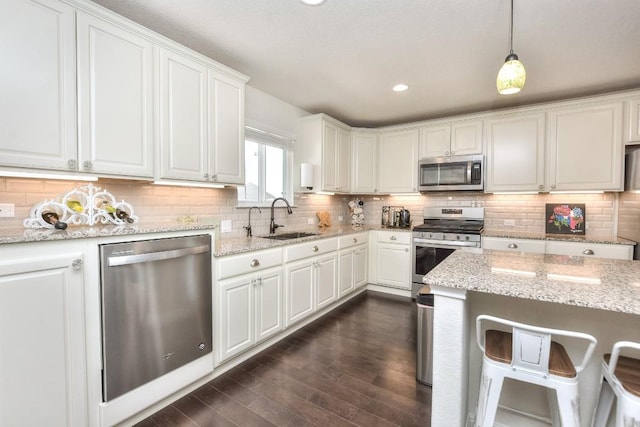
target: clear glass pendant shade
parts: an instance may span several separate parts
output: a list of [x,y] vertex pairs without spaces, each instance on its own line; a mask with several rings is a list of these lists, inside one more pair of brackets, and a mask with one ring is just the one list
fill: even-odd
[[[516,55],[510,55],[501,68],[498,74],[496,83],[498,92],[505,95],[518,93],[524,86],[526,78],[526,72],[523,64],[518,59]],[[509,58],[513,56],[514,58]]]

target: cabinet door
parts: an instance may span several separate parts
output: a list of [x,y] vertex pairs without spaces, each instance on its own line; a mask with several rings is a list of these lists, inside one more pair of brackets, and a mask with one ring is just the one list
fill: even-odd
[[559,255],[580,256],[627,260],[633,259],[633,246],[629,245],[603,244],[553,241],[552,241],[546,241],[546,253]]
[[549,127],[547,169],[547,180],[550,190],[570,191],[579,190],[606,190],[621,191],[623,187],[623,172],[624,154],[622,138],[622,102],[589,106],[551,111],[549,114]]
[[386,285],[406,289],[410,289],[411,285],[411,254],[408,246],[395,244],[386,244],[382,243],[378,245],[377,257],[378,273],[378,283],[382,285]]
[[535,253],[545,253],[545,241],[543,240],[502,238],[486,237],[482,237],[482,248],[485,249],[500,250],[516,252]]
[[389,192],[417,192],[417,173],[418,163],[417,156],[419,136],[419,129],[411,129],[413,130],[400,131],[381,135],[379,142],[379,191],[384,193]]
[[448,124],[446,125],[437,125],[425,127],[420,130],[419,154],[419,158],[438,157],[450,156],[451,128]]
[[625,108],[624,143],[640,143],[640,97],[636,97],[626,102]]
[[77,163],[75,40],[75,14],[73,8],[57,0],[24,0],[3,2],[0,18],[0,39],[3,63],[0,73],[3,89],[0,99],[0,165],[65,170],[76,170]]
[[219,296],[218,319],[219,330],[218,334],[219,340],[219,360],[223,361],[237,354],[250,347],[253,343],[253,307],[252,302],[255,282],[252,276],[242,276],[238,278],[219,281]]
[[179,179],[198,181],[207,181],[209,176],[207,160],[207,133],[206,129],[207,117],[206,92],[207,70],[205,66],[191,59],[163,48],[160,54],[160,58],[161,162],[161,169],[160,173],[162,178]]
[[209,69],[209,111],[208,115],[209,131],[209,160],[211,181],[225,183],[244,184],[244,83],[216,74]]
[[344,192],[348,192],[350,188],[350,160],[351,156],[350,137],[350,132],[344,129],[338,129],[338,142],[336,154],[336,162],[338,166],[337,175],[337,184],[336,191]]
[[338,263],[339,267],[338,290],[339,297],[346,295],[354,289],[354,250],[350,249],[349,250],[341,251],[339,255]]
[[331,124],[324,122],[323,123],[322,163],[322,176],[323,190],[328,191],[336,191],[338,186],[338,166],[337,162],[338,144],[338,128]]
[[360,134],[353,132],[351,142],[352,153],[351,182],[351,192],[359,194],[368,193],[374,193],[377,191],[376,184],[377,162],[377,136],[374,134]]
[[283,329],[283,320],[282,269],[278,268],[270,272],[261,272],[255,290],[255,314],[256,318],[255,335],[255,341],[258,342],[271,336]]
[[286,322],[287,326],[292,324],[311,314],[314,310],[314,279],[316,275],[314,261],[305,260],[300,262],[288,264],[285,268],[286,282]]
[[328,256],[318,258],[315,264],[315,303],[316,301],[315,308],[319,309],[331,303],[337,299],[337,278],[336,280],[337,269],[336,257],[335,253]]
[[0,265],[0,341],[2,345],[0,358],[0,426],[88,426],[86,394],[86,374],[84,318],[83,272],[78,268],[82,259],[82,254],[67,254],[61,256],[41,257],[36,261],[12,262],[3,261]]
[[450,151],[451,155],[461,155],[482,154],[482,121],[478,120],[479,121],[472,121],[456,123],[452,124],[451,133],[451,147]]
[[79,167],[81,171],[145,177],[153,177],[153,46],[150,41],[116,26],[84,13],[78,12],[77,22],[78,40],[78,86],[80,103],[79,116]]
[[368,278],[367,279],[368,263],[368,250],[366,246],[362,246],[354,251],[354,262],[353,275],[354,285],[356,289],[363,286],[367,284]]
[[485,192],[503,191],[544,191],[544,169],[545,117],[544,113],[492,119],[486,121],[485,126],[487,136],[486,173]]

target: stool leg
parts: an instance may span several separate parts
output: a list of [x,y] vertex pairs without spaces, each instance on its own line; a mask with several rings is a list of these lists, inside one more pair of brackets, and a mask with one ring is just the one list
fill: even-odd
[[549,406],[550,412],[551,426],[560,426],[561,422],[559,412],[558,398],[555,389],[551,388],[547,388],[547,398]]
[[478,400],[478,404],[476,414],[476,427],[493,427],[496,415],[502,386],[504,378],[503,374],[497,369],[493,369],[491,365],[483,361],[482,374]]
[[619,396],[616,414],[616,427],[640,427],[640,407],[636,399],[633,399],[626,396]]
[[580,414],[579,403],[578,384],[576,381],[575,383],[563,384],[556,388],[560,418],[562,423],[562,427],[580,427]]
[[592,427],[606,427],[611,411],[615,397],[615,395],[609,383],[602,377],[600,388],[600,394],[596,406],[592,422]]

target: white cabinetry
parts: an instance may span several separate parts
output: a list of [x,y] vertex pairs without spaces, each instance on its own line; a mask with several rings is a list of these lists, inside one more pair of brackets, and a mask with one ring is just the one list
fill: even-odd
[[610,103],[551,109],[548,116],[547,165],[547,186],[550,191],[606,190],[619,191],[623,190],[623,168],[624,158],[622,136],[622,102],[610,102]]
[[350,127],[324,114],[319,114],[302,118],[301,123],[301,148],[299,153],[302,162],[307,162],[319,166],[314,169],[314,181],[322,191],[349,192],[349,175],[351,154]]
[[351,183],[350,188],[352,193],[361,194],[376,193],[377,189],[376,179],[377,177],[377,165],[378,139],[376,132],[357,131],[353,130],[351,134],[351,157],[352,161],[351,170]]
[[2,345],[0,372],[0,425],[7,426],[23,425],[64,427],[88,425],[87,411],[86,360],[82,251],[34,251],[32,246],[23,251],[14,246],[1,248],[2,260],[0,264],[0,341]]
[[0,163],[4,166],[65,170],[75,170],[77,159],[76,106],[75,19],[74,9],[58,0],[25,0],[4,2],[0,16],[0,39],[2,43],[2,84],[4,88],[0,97]]
[[241,184],[244,180],[244,140],[243,133],[244,83],[219,75],[209,68],[206,63],[174,51],[163,49],[160,54],[161,144],[160,178],[203,182]]
[[419,158],[452,156],[457,155],[482,154],[482,120],[468,120],[457,122],[429,125],[420,129]]
[[379,140],[378,191],[382,193],[399,192],[417,192],[417,178],[419,133],[419,129],[409,129],[383,133],[379,135]]
[[411,275],[412,271],[411,252],[411,232],[377,231],[376,260],[376,280],[377,284],[405,289],[410,289],[412,279]]
[[546,241],[546,253],[551,254],[577,256],[588,256],[601,258],[605,258],[629,260],[633,259],[633,245],[627,245],[605,244],[590,243],[574,242]]
[[500,250],[531,253],[545,253],[545,240],[521,239],[506,238],[486,237],[482,237],[482,248],[485,249]]
[[153,147],[154,143],[153,122],[153,45],[151,41],[125,29],[85,13],[77,12],[77,27],[79,124],[79,143],[78,168],[83,172],[153,178]]
[[368,239],[368,233],[360,233],[352,235],[344,236],[339,239],[338,268],[339,272],[338,285],[338,299],[367,283],[367,271],[368,249],[367,245]]
[[518,114],[485,120],[485,125],[487,146],[486,147],[486,163],[485,192],[508,191],[544,191],[545,167],[545,113],[529,113],[527,114]]
[[625,112],[624,135],[624,142],[628,144],[631,143],[635,144],[640,143],[640,96],[636,96],[628,100],[625,105]]
[[286,325],[288,326],[306,317],[321,308],[331,303],[337,299],[337,260],[336,256],[337,244],[337,239],[333,238],[308,242],[289,246],[285,248],[285,281],[286,285],[285,300]]
[[283,299],[282,249],[275,249],[221,258],[216,261],[218,297],[217,321],[218,361],[221,362],[234,356],[282,330],[283,326],[283,316],[282,303]]

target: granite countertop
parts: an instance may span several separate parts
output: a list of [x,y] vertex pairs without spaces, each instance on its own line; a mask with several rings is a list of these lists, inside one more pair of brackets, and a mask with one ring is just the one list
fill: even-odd
[[507,238],[537,240],[547,240],[573,242],[610,244],[631,245],[635,245],[637,242],[627,239],[611,235],[603,235],[586,233],[585,235],[573,235],[549,234],[538,232],[520,232],[500,230],[489,230],[485,229],[482,234],[483,237]]
[[431,286],[438,286],[521,298],[640,315],[640,262],[636,261],[526,253],[515,253],[483,249],[482,253],[475,253],[456,251],[422,278],[424,283]]

